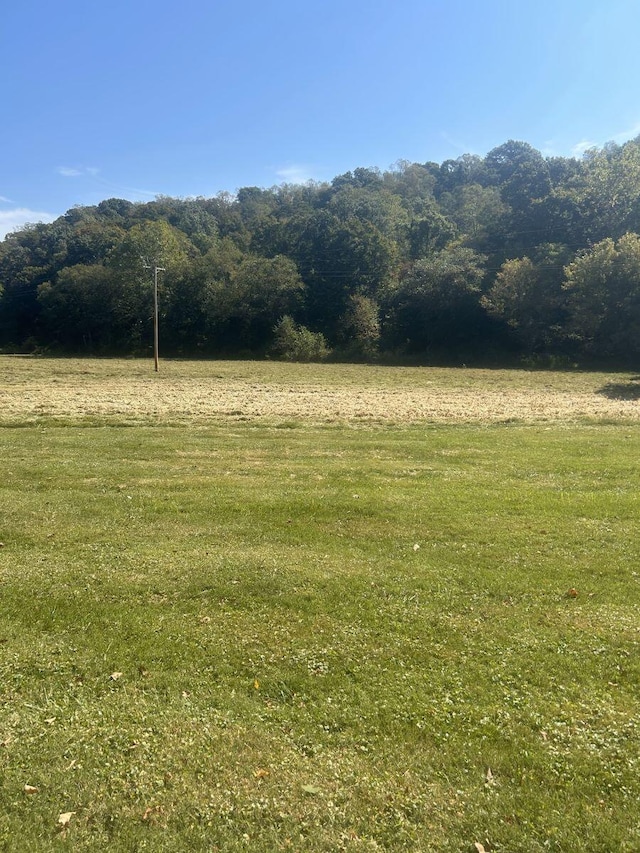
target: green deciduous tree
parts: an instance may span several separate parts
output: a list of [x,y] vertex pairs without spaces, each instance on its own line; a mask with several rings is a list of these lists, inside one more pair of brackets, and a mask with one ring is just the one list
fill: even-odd
[[346,309],[350,295],[356,291],[376,299],[395,274],[397,263],[397,249],[392,240],[384,236],[374,224],[354,217],[344,221],[324,209],[291,221],[288,226],[290,254],[296,262],[307,288],[306,311],[309,324],[313,327],[322,330],[331,341],[335,341],[339,333],[339,322]]
[[617,242],[609,238],[599,242],[566,267],[566,288],[571,319],[570,330],[585,349],[591,355],[624,359],[640,357],[640,235],[633,233],[624,234]]
[[378,354],[381,335],[380,310],[377,301],[360,293],[354,293],[349,298],[345,312],[340,320],[339,341],[342,353],[350,359],[357,359],[370,360]]
[[433,200],[427,199],[421,204],[413,204],[413,215],[409,226],[408,237],[409,250],[408,255],[410,259],[414,261],[427,256],[444,248],[457,234],[457,228],[454,222],[444,215]]
[[253,350],[263,348],[270,338],[273,327],[278,318],[286,314],[296,314],[300,312],[303,302],[304,284],[293,261],[283,256],[267,258],[250,255],[245,257],[240,264],[233,282],[234,311],[233,315],[240,343]]
[[551,189],[551,181],[549,167],[541,153],[525,142],[510,140],[508,142],[493,149],[485,156],[485,164],[489,172],[496,179],[504,200],[516,211],[523,211],[535,200],[539,200],[547,196]]
[[319,332],[314,332],[303,325],[296,323],[291,316],[285,315],[278,321],[273,331],[273,339],[270,349],[270,354],[274,357],[281,360],[307,362],[324,360],[330,355],[330,350],[323,334]]
[[41,322],[47,340],[51,345],[72,351],[81,350],[95,353],[108,352],[122,345],[122,340],[118,338],[118,333],[125,334],[125,330],[119,329],[116,310],[119,293],[115,277],[104,265],[79,264],[59,270],[55,282],[43,282],[38,289],[38,299],[41,310]]
[[629,231],[640,231],[640,141],[631,141],[622,146],[611,144],[600,150],[594,149],[585,154],[581,176],[572,184],[585,224],[585,231],[593,241],[608,237],[616,239]]
[[388,336],[394,345],[406,348],[409,352],[423,352],[431,350],[460,350],[472,344],[482,333],[486,324],[484,309],[480,306],[481,285],[484,275],[483,263],[485,258],[469,248],[450,247],[427,258],[417,261],[406,274],[389,300]]
[[299,315],[304,303],[304,284],[293,261],[283,256],[268,258],[243,253],[230,239],[224,238],[198,262],[196,276],[199,283],[201,309],[210,340],[210,348],[218,351],[249,350],[261,350],[268,344],[275,322],[285,314]]
[[564,267],[571,255],[570,249],[560,244],[545,244],[538,247],[531,258],[527,257],[508,260],[503,264],[488,292],[482,297],[482,303],[490,315],[506,323],[512,331],[513,336],[524,350],[534,353],[557,347],[563,340],[566,320],[566,292],[563,288]]
[[458,186],[451,192],[443,194],[440,199],[441,208],[448,218],[454,223],[465,238],[465,242],[469,243],[476,248],[485,244],[490,237],[500,228],[503,218],[508,212],[508,208],[501,198],[499,190],[495,187],[484,187],[479,184],[475,183]]
[[106,264],[113,278],[116,304],[113,309],[114,318],[118,332],[130,341],[130,345],[134,350],[147,349],[152,340],[153,300],[153,266],[163,267],[159,280],[159,313],[162,326],[164,326],[175,302],[180,300],[180,285],[198,253],[185,235],[164,221],[142,222],[132,227],[110,254]]

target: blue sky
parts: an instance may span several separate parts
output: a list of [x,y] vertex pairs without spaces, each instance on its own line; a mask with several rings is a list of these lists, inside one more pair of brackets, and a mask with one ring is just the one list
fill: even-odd
[[399,160],[440,162],[467,152],[482,154],[511,138],[527,141],[547,154],[581,154],[586,147],[636,137],[640,132],[640,3],[636,0],[306,0],[234,0],[113,0],[109,2],[24,0],[5,5],[0,23],[3,132],[0,136],[0,235],[26,221],[48,221],[73,206],[92,204],[113,196],[144,202],[159,194],[185,197],[310,179],[326,180],[361,165],[386,169]]

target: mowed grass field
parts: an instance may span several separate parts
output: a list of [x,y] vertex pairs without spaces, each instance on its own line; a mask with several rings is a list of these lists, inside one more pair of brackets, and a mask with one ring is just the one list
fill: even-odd
[[156,376],[150,362],[0,358],[0,849],[11,851],[480,851],[508,853],[633,853],[640,850],[640,396],[635,375],[166,361]]

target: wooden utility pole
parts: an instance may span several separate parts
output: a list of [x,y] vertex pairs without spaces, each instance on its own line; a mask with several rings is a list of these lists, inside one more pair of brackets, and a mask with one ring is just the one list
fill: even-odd
[[154,294],[154,313],[153,317],[154,323],[154,364],[155,372],[158,372],[159,368],[159,316],[158,293],[158,272],[167,270],[166,268],[160,267],[155,262],[153,265],[149,264],[145,264],[145,268],[153,268],[154,278],[153,292]]
[[154,360],[155,372],[158,372],[159,366],[159,320],[158,297],[158,271],[165,271],[165,269],[154,264]]

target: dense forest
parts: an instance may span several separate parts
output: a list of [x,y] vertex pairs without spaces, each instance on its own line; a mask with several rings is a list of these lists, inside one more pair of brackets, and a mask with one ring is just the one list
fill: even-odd
[[234,195],[183,199],[160,197],[146,204],[110,198],[95,206],[75,207],[51,224],[38,224],[10,234],[0,244],[0,351],[101,354],[148,354],[153,344],[153,264],[159,264],[160,348],[163,355],[268,357],[307,360],[326,358],[495,363],[506,360],[528,363],[611,362],[633,365],[640,357],[640,137],[630,142],[587,151],[580,159],[545,156],[525,142],[509,141],[483,156],[467,155],[438,164],[401,162],[389,171],[359,168],[324,183],[241,189]]

